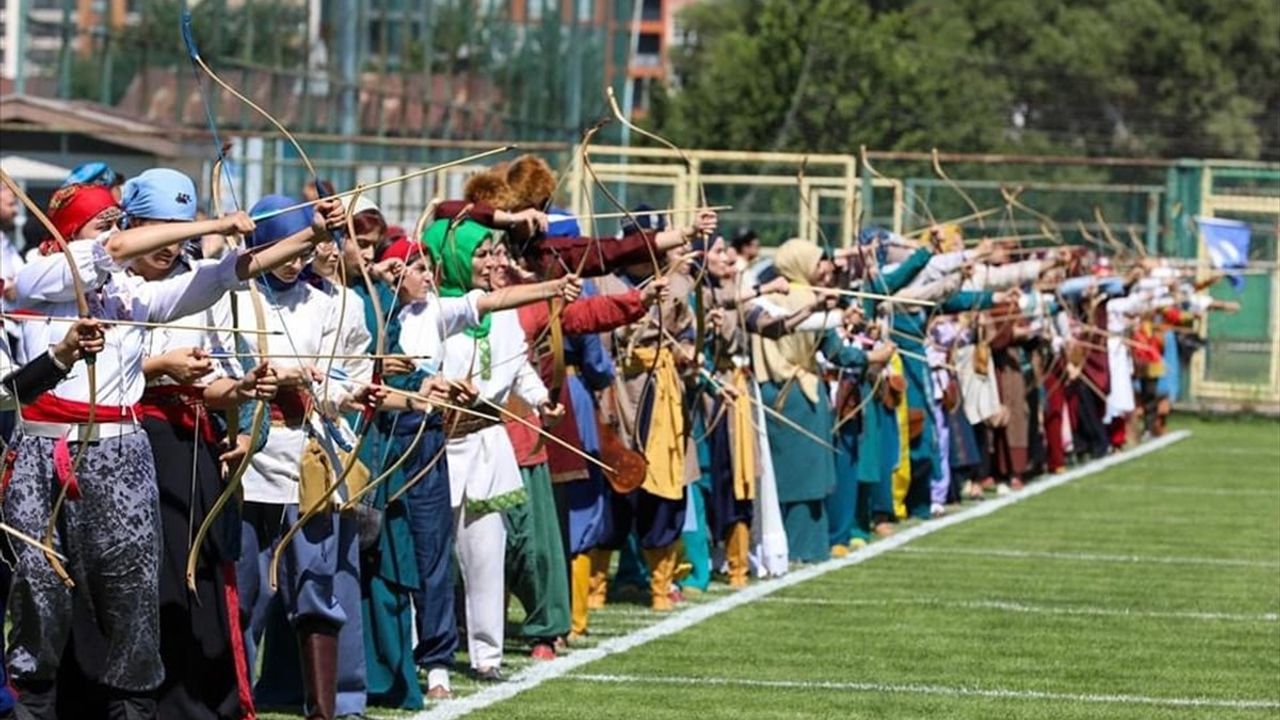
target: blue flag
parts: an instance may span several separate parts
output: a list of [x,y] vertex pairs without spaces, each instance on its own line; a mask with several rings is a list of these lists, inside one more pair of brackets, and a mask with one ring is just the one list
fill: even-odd
[[[1197,222],[1201,230],[1202,236],[1213,267],[1220,269],[1242,269],[1247,265],[1250,245],[1250,226],[1245,222],[1218,218],[1198,217]],[[1242,273],[1236,272],[1227,276],[1236,292],[1242,292],[1244,285],[1244,279]]]

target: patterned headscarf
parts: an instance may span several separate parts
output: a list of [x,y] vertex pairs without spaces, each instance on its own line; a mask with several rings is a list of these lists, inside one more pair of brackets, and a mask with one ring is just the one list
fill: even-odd
[[[92,220],[104,211],[115,210],[118,218],[119,210],[111,191],[105,187],[98,185],[75,184],[59,188],[51,197],[48,207],[48,217],[53,225],[68,242]],[[58,249],[52,237],[48,237],[40,244],[40,254],[49,255]]]
[[887,264],[888,260],[887,254],[888,250],[888,245],[892,235],[891,231],[879,226],[868,226],[861,231],[858,238],[859,244],[865,246],[870,245],[874,242],[879,241],[875,253],[877,264],[881,266]]
[[82,164],[73,169],[61,186],[66,187],[74,185],[91,184],[109,188],[117,184],[119,177],[105,162],[95,161]]

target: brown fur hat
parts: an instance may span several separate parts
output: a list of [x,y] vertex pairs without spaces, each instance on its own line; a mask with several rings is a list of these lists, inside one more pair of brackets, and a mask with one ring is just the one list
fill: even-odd
[[515,197],[503,174],[499,169],[491,169],[469,176],[464,188],[464,198],[470,203],[483,203],[495,209],[510,210],[515,203]]
[[554,172],[543,158],[526,153],[510,163],[505,170],[505,179],[513,194],[517,205],[513,210],[520,210],[533,207],[542,208],[551,197],[556,188],[556,180]]

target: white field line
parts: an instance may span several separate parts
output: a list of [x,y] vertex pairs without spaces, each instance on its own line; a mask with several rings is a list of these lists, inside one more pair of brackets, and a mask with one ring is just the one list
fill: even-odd
[[1205,523],[1203,509],[1196,508],[1196,517],[1174,517],[1158,514],[1158,508],[1144,507],[1120,507],[1118,503],[1116,508],[1110,512],[1092,512],[1088,513],[1070,512],[1049,512],[1041,511],[1036,517],[1043,521],[1057,521],[1077,523],[1098,523],[1113,526],[1119,522],[1136,528],[1140,526],[1175,527],[1197,526],[1202,529]]
[[1223,449],[1215,450],[1215,454],[1265,457],[1280,461],[1280,454],[1278,454],[1271,449],[1265,448],[1225,448]]
[[1168,619],[1210,621],[1275,623],[1280,621],[1280,613],[1231,613],[1192,611],[1151,611],[1135,609],[1088,606],[1068,606],[1038,605],[1006,600],[944,601],[928,598],[908,598],[881,600],[863,599],[833,599],[793,597],[771,597],[760,601],[767,603],[822,606],[847,606],[870,607],[910,605],[943,609],[992,610],[1016,613],[1074,616]]
[[572,652],[549,662],[538,663],[513,675],[507,682],[494,685],[467,697],[446,702],[411,716],[413,720],[427,720],[456,718],[506,700],[549,681],[562,677],[591,662],[628,651],[652,641],[680,632],[706,620],[773,594],[781,590],[850,566],[859,564],[901,547],[917,539],[952,526],[992,514],[1004,508],[1068,483],[1167,447],[1190,436],[1186,430],[1171,433],[1129,450],[1102,458],[1064,473],[1034,482],[1017,491],[977,504],[953,514],[908,528],[885,539],[866,546],[846,556],[807,566],[770,581],[755,583],[737,592],[668,616],[664,620],[627,635],[605,641],[595,647]]
[[582,674],[568,674],[567,679],[593,683],[744,687],[751,688],[813,690],[865,693],[884,693],[957,697],[971,697],[1064,702],[1251,710],[1256,709],[1270,710],[1280,708],[1280,701],[1263,699],[1238,699],[1198,697],[1183,698],[1121,694],[1082,694],[1001,688],[960,687],[919,684],[766,680],[653,676]]
[[591,617],[611,618],[616,617],[640,617],[651,618],[666,617],[663,613],[643,606],[615,603],[607,605],[603,608],[590,611]]
[[1089,487],[1087,491],[1100,490],[1151,493],[1235,497],[1263,497],[1280,498],[1280,486],[1270,489],[1191,487],[1165,486],[1149,484],[1123,483],[1102,484]]
[[1222,567],[1254,567],[1280,570],[1280,561],[1254,560],[1205,557],[1121,555],[1078,552],[1028,551],[999,548],[965,547],[952,548],[913,547],[904,549],[903,552],[916,555],[963,556],[988,558],[1043,559],[1090,562],[1133,564],[1213,566]]

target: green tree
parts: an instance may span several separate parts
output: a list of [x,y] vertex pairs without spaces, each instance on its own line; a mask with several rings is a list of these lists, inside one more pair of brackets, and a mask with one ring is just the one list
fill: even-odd
[[[114,33],[104,28],[85,28],[78,31],[92,45],[92,51],[84,57],[72,57],[71,94],[75,97],[99,100],[105,94],[108,102],[117,102],[125,92],[136,73],[148,67],[177,67],[185,69],[187,57],[180,30],[180,20],[184,3],[180,0],[146,0],[139,14],[139,22]],[[203,56],[217,66],[220,59],[234,59],[256,64],[299,70],[305,63],[304,35],[306,7],[283,6],[279,3],[245,3],[234,7],[225,0],[213,0],[191,5],[194,38]]]
[[688,8],[679,20],[692,40],[672,57],[680,88],[655,97],[654,122],[684,143],[697,146],[849,152],[864,143],[878,149],[998,151],[1177,156],[1280,157],[1280,82],[1280,8],[1271,0],[1244,0],[1228,3],[1205,0],[976,0],[888,2],[854,2],[835,0],[708,0]]

